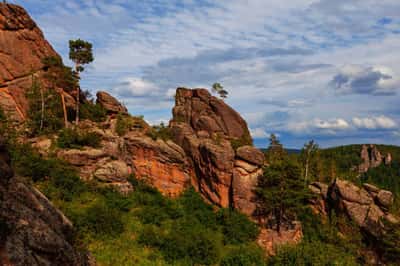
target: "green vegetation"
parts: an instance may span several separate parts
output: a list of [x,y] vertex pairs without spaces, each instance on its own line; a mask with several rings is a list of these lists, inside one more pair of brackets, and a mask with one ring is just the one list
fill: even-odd
[[160,125],[156,125],[151,128],[150,131],[146,132],[148,133],[146,134],[154,140],[161,139],[165,141],[172,139],[172,133],[170,128],[164,125],[164,123],[160,123]]
[[59,132],[59,135],[57,141],[57,146],[64,149],[80,148],[84,146],[87,146],[96,148],[100,146],[100,143],[101,139],[99,135],[97,133],[88,131],[83,131],[71,128],[66,128]]
[[[80,78],[80,73],[84,71],[84,65],[88,64],[94,61],[93,53],[92,48],[92,44],[86,41],[79,39],[75,40],[69,40],[69,57],[75,64],[75,71],[74,73],[78,81]],[[77,84],[76,89],[76,110],[75,121],[77,125],[79,122],[80,116],[81,92],[79,84]]]
[[253,146],[253,141],[249,133],[244,133],[240,138],[236,139],[232,139],[231,141],[231,145],[234,150],[236,150],[240,147],[248,145],[251,146]]
[[106,120],[107,114],[106,110],[100,105],[94,103],[90,101],[89,101],[80,105],[80,111],[81,119],[86,119],[95,122],[103,122]]
[[116,127],[115,129],[117,134],[120,136],[124,135],[129,131],[137,129],[142,129],[146,128],[147,125],[142,116],[136,116],[138,117],[128,115],[120,114],[118,114],[117,118]]
[[63,119],[63,114],[62,103],[60,95],[53,90],[45,90],[36,78],[32,75],[32,84],[31,89],[27,92],[27,97],[29,105],[29,121],[28,125],[33,135],[51,133],[55,132],[62,128],[64,124]]
[[213,92],[218,94],[222,99],[224,99],[228,97],[228,91],[224,89],[224,87],[219,83],[214,83],[212,86],[212,90]]

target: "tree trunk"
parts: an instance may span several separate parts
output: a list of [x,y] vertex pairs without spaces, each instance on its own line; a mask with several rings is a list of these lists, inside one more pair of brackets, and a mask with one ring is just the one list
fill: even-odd
[[77,87],[76,104],[76,115],[75,122],[77,126],[79,123],[79,113],[80,97],[80,86],[79,82],[80,78],[79,73],[79,64],[76,64],[76,68],[75,66],[76,72],[78,83]]
[[68,122],[67,113],[65,101],[65,97],[63,91],[60,92],[61,96],[63,111],[64,118],[64,122],[66,129],[68,126]]
[[41,116],[40,127],[40,131],[44,130],[43,129],[44,121],[45,109],[44,94],[42,86],[40,87],[41,101]]

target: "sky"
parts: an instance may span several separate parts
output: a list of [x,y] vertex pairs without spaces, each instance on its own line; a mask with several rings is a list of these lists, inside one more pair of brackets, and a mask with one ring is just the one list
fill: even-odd
[[126,105],[132,115],[143,115],[147,121],[153,124],[169,121],[174,103],[174,92],[177,87],[210,88],[214,82],[220,82],[230,94],[226,102],[239,112],[247,121],[256,144],[261,147],[267,146],[270,133],[276,134],[287,148],[300,148],[307,140],[314,139],[322,147],[359,143],[376,143],[400,145],[400,0],[392,0],[181,0],[148,0],[144,1],[118,0],[13,0],[28,10],[54,48],[62,55],[66,64],[73,65],[68,59],[68,40],[80,38],[93,42],[95,59],[83,75],[81,85],[93,93],[99,90],[109,91]]

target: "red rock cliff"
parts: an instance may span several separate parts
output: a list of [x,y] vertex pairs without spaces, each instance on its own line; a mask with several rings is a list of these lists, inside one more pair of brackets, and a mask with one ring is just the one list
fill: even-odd
[[59,56],[45,38],[42,32],[24,9],[16,5],[0,3],[0,107],[8,114],[11,119],[19,121],[23,121],[26,116],[28,107],[25,92],[32,86],[32,74],[40,78],[43,68],[42,59],[49,57],[59,57]]

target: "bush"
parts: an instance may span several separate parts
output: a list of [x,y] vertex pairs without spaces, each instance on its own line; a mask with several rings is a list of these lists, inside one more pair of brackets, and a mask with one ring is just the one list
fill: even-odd
[[214,264],[219,260],[220,254],[220,241],[217,234],[215,232],[199,228],[190,223],[188,224],[177,224],[173,226],[174,230],[169,233],[166,237],[162,246],[161,247],[161,251],[166,259],[169,262],[180,260],[191,261],[190,265],[209,265]]
[[234,210],[225,209],[221,209],[217,215],[217,220],[220,225],[222,225],[222,231],[224,235],[224,242],[227,244],[240,244],[251,241],[255,240],[259,234],[259,230],[257,225],[253,222],[248,219],[245,215],[238,212]]
[[221,266],[261,266],[266,265],[265,256],[264,258],[263,251],[256,245],[250,245],[246,246],[241,246],[232,248],[228,253],[221,261]]
[[78,219],[77,224],[80,228],[91,233],[95,236],[108,236],[113,237],[117,236],[123,232],[124,228],[121,212],[118,211],[109,207],[103,203],[96,203],[87,209],[81,218]]
[[245,133],[239,138],[237,139],[232,139],[231,142],[232,149],[236,151],[239,147],[245,146],[247,145],[251,146],[253,145],[253,141],[250,135],[251,134]]
[[206,228],[213,229],[217,230],[217,225],[216,216],[211,205],[205,203],[200,194],[196,192],[193,188],[189,188],[191,189],[186,190],[179,199],[179,201],[183,208],[183,210],[186,216],[190,216],[194,221],[202,225]]
[[277,255],[269,259],[268,265],[285,265],[289,266],[306,265],[345,265],[349,266],[354,265],[359,265],[357,262],[355,257],[350,254],[346,252],[345,248],[341,249],[341,248],[331,244],[327,244],[322,242],[303,242],[296,246],[291,246],[281,247],[278,251]]
[[80,118],[83,119],[87,119],[94,122],[102,122],[106,120],[107,114],[106,110],[100,105],[99,104],[95,104],[91,102],[86,102],[88,103],[82,104],[80,106]]
[[128,131],[136,129],[143,129],[147,126],[142,116],[137,117],[133,117],[128,115],[118,114],[116,124],[116,129],[115,127],[116,133],[120,136],[121,136],[125,135]]
[[170,128],[165,126],[162,122],[161,124],[157,126],[153,126],[149,132],[146,134],[154,140],[161,139],[165,141],[172,139],[172,133]]
[[97,133],[91,132],[80,132],[75,129],[67,128],[61,131],[60,130],[59,136],[57,142],[58,147],[65,149],[78,148],[80,148],[84,146],[88,146],[96,148],[100,146],[101,139],[99,135]]
[[138,243],[139,243],[145,246],[156,247],[161,247],[163,244],[165,240],[165,236],[162,231],[157,227],[153,225],[148,225],[144,227],[144,228],[141,232],[138,238]]

